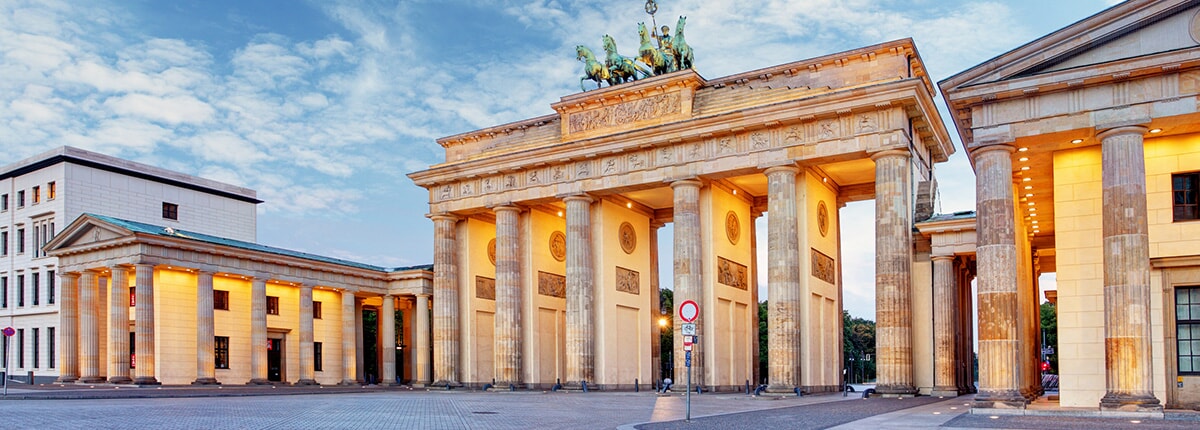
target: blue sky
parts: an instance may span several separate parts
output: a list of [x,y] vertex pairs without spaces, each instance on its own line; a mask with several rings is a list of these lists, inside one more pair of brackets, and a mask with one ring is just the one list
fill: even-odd
[[[387,266],[426,264],[432,261],[432,223],[425,219],[427,195],[404,175],[443,160],[438,137],[551,113],[550,103],[577,91],[581,66],[573,57],[577,43],[599,48],[600,36],[612,33],[622,51],[632,52],[638,22],[649,20],[640,1],[319,1],[112,1],[0,0],[0,138],[5,164],[65,144],[256,189],[261,199],[258,240],[265,244]],[[679,14],[688,16],[687,38],[696,51],[696,70],[708,79],[912,36],[934,80],[940,80],[1112,5],[1109,0],[1015,1],[850,0],[779,1],[659,1],[658,23],[672,25]],[[873,202],[843,208],[845,306],[855,315],[873,316]],[[973,209],[974,179],[961,152],[939,168],[943,213]]]

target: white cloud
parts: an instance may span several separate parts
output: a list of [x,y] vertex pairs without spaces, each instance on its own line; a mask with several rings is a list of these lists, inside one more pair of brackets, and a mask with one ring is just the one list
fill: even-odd
[[134,93],[110,98],[104,100],[104,106],[117,115],[139,117],[172,125],[189,124],[202,124],[211,120],[216,112],[209,104],[189,95],[163,97]]

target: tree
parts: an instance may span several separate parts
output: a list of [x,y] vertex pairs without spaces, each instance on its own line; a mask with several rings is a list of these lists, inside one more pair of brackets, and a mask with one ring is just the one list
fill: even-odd
[[[851,382],[858,382],[874,380],[876,367],[875,362],[875,322],[861,318],[852,317],[850,312],[843,310],[843,333],[844,365],[850,374]],[[855,361],[850,361],[851,357]]]
[[761,301],[758,307],[758,319],[759,351],[758,358],[759,374],[764,380],[759,383],[765,383],[765,380],[768,376],[768,301]]
[[671,322],[673,319],[673,290],[667,289],[660,289],[660,301],[661,311],[665,312],[664,316],[668,319],[668,323],[664,328],[660,330],[660,367],[662,370],[662,378],[673,377],[672,373],[673,369],[673,328]]
[[1040,315],[1043,337],[1042,348],[1053,348],[1054,353],[1041,357],[1050,362],[1050,368],[1046,373],[1057,374],[1058,359],[1057,350],[1057,314],[1055,304],[1047,302],[1040,305]]

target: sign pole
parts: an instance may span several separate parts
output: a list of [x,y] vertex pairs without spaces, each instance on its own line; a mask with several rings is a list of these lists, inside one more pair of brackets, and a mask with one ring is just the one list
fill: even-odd
[[691,364],[690,355],[690,351],[687,352],[688,358],[686,361],[687,373],[687,385],[685,415],[685,421],[690,421],[691,403],[690,401],[692,388],[691,387],[692,368]]
[[[0,332],[4,337],[4,364],[5,370],[3,378],[3,396],[6,397],[7,393],[8,381],[10,377],[11,363],[9,359],[11,355],[9,351],[10,344],[9,339],[15,334],[15,330],[11,327],[6,327]],[[34,382],[31,380],[30,385]]]

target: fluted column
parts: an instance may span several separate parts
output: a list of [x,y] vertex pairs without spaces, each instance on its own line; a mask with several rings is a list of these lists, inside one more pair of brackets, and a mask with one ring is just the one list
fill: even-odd
[[905,150],[890,150],[871,155],[875,162],[876,220],[876,283],[878,374],[877,391],[884,396],[915,394],[912,342],[912,302],[911,293],[912,255],[912,209],[910,203],[912,191],[909,185],[911,155]]
[[250,317],[251,327],[251,361],[250,365],[251,379],[246,383],[250,385],[268,385],[272,383],[268,380],[267,345],[268,339],[267,335],[266,294],[266,279],[260,275],[256,275],[251,281],[251,313]]
[[798,228],[797,187],[796,180],[800,169],[790,166],[768,168],[765,172],[768,179],[768,286],[768,390],[772,392],[791,392],[799,385],[800,349],[800,268],[797,263],[800,259]]
[[429,294],[417,294],[414,328],[415,343],[414,348],[415,359],[414,382],[414,387],[423,387],[429,384],[431,380],[430,355],[430,325]]
[[434,386],[461,386],[459,373],[460,353],[459,304],[458,268],[456,232],[457,217],[446,214],[431,215],[435,227],[433,296],[434,302],[433,326],[434,370]]
[[662,317],[660,313],[661,305],[661,296],[659,283],[658,252],[658,229],[664,225],[656,220],[651,219],[648,237],[650,260],[650,268],[649,281],[651,292],[651,298],[650,313],[652,317],[649,336],[652,356],[651,365],[651,375],[652,381],[659,381],[663,379],[662,370],[661,347],[661,333],[663,329],[658,323],[658,319]]
[[60,334],[59,360],[60,370],[60,376],[55,383],[73,383],[79,379],[79,307],[78,302],[80,277],[79,273],[60,273],[60,280],[59,326]]
[[132,382],[130,375],[129,344],[129,306],[128,271],[125,266],[112,266],[110,280],[109,329],[107,354],[108,370],[108,382],[114,384],[128,384]]
[[140,385],[159,385],[156,375],[155,349],[154,294],[154,264],[135,264],[135,291],[136,295],[135,320],[136,367],[134,373],[133,383]]
[[343,371],[342,380],[338,385],[354,385],[358,384],[357,377],[356,340],[355,297],[354,292],[347,290],[342,290],[342,340],[341,344],[342,366]]
[[499,206],[494,209],[496,217],[496,292],[494,327],[494,375],[498,386],[519,385],[523,384],[521,366],[521,271],[519,218],[520,208],[513,206]]
[[380,337],[379,347],[381,358],[381,385],[397,385],[396,378],[396,363],[395,358],[396,354],[395,319],[395,296],[388,294],[383,296],[382,307],[379,317],[382,326]]
[[958,295],[953,255],[936,255],[932,257],[934,298],[933,302],[934,324],[934,386],[931,395],[953,397],[959,394],[956,382],[956,312]]
[[1016,250],[1011,158],[1014,148],[1009,145],[993,145],[977,149],[971,154],[974,160],[976,174],[977,238],[977,282],[979,335],[979,389],[975,399],[977,407],[1024,407],[1026,400],[1020,393],[1021,382],[1018,370],[1019,364],[1017,254]]
[[319,385],[314,378],[315,361],[314,347],[313,293],[311,285],[303,284],[299,286],[300,300],[300,347],[299,351],[300,359],[299,369],[300,373],[297,385]]
[[82,272],[80,290],[80,314],[79,318],[81,351],[81,376],[77,383],[93,383],[104,382],[99,369],[100,364],[99,331],[97,309],[99,295],[98,277],[95,272],[89,270]]
[[[197,355],[197,376],[191,385],[206,385],[219,384],[215,377],[215,344],[213,272],[200,269],[197,273],[196,343]],[[114,283],[116,278],[114,274]]]
[[577,387],[584,381],[595,381],[594,366],[594,301],[593,294],[594,282],[591,234],[591,205],[594,199],[585,195],[575,195],[564,198],[566,206],[566,367],[566,386]]
[[[701,239],[704,235],[701,230],[699,199],[700,189],[703,184],[698,180],[691,179],[671,182],[673,191],[674,261],[675,303],[681,303],[687,300],[693,300],[700,306],[701,316],[696,319],[696,335],[705,340],[703,313],[706,308],[703,299],[703,285],[702,281],[703,263]],[[704,357],[705,343],[698,343],[693,346],[692,357],[692,383],[697,386],[705,386]],[[676,369],[685,369],[685,354],[681,331],[675,330],[675,359]],[[674,327],[682,327],[683,321],[678,317],[678,312],[674,312]]]
[[1153,391],[1151,344],[1151,296],[1146,186],[1143,135],[1147,130],[1141,126],[1125,126],[1102,131],[1098,136],[1102,143],[1104,302],[1106,361],[1106,394],[1101,400],[1101,409],[1138,410],[1161,410],[1161,406]]

